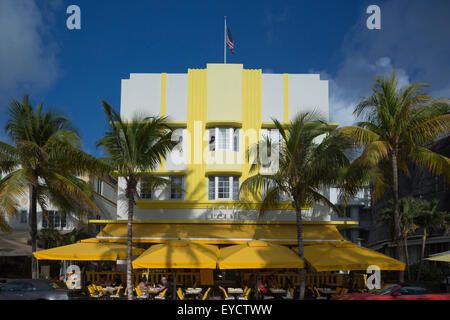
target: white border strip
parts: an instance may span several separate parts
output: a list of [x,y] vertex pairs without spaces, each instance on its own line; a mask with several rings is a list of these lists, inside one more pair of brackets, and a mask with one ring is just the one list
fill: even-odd
[[[227,238],[223,239],[219,238],[196,238],[174,237],[133,237],[133,239],[140,240],[177,240],[210,241],[249,241],[258,240],[275,242],[276,241],[281,242],[294,241],[298,241],[295,239],[279,239],[261,238],[257,239],[249,238]],[[97,239],[106,240],[126,240],[128,237],[114,237],[98,236]],[[303,241],[316,242],[326,242],[343,241],[335,239],[331,240],[303,239]]]

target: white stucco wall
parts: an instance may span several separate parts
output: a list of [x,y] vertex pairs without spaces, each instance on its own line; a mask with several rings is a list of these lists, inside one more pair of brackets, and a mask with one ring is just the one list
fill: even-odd
[[180,136],[182,138],[182,142],[177,145],[167,156],[164,162],[164,170],[186,170],[186,158],[187,134],[187,129],[179,128],[174,131],[172,136],[173,140],[177,140]]
[[262,116],[262,122],[272,122],[272,117],[280,121],[284,121],[284,82],[282,74],[262,74]]
[[167,74],[166,85],[166,114],[168,118],[168,121],[187,121],[187,85],[188,81],[187,78],[187,74]]
[[320,80],[320,75],[316,74],[289,74],[289,117],[292,121],[298,112],[306,112],[316,110],[327,122],[329,119],[329,109],[328,86],[328,81],[324,80]]
[[121,101],[120,116],[121,114],[122,119],[130,121],[134,115],[151,116],[160,115],[161,109],[161,74],[130,74],[130,79],[126,79],[122,80]]

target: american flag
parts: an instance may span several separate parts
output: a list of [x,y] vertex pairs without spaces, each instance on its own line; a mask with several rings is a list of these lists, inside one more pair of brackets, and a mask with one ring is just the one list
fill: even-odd
[[233,55],[234,54],[236,53],[233,51],[234,47],[234,42],[231,32],[227,26],[226,39],[226,43],[227,45],[230,49]]

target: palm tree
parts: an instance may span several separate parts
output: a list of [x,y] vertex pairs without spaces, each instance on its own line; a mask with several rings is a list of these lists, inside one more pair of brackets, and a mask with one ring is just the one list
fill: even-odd
[[[114,168],[113,175],[117,177],[125,180],[126,184],[125,192],[128,203],[127,266],[127,291],[129,300],[133,299],[131,254],[132,244],[132,226],[134,206],[134,201],[139,181],[143,182],[147,188],[154,189],[164,185],[172,185],[170,181],[166,179],[152,175],[151,171],[156,169],[169,151],[176,146],[177,142],[171,140],[171,131],[165,123],[165,117],[152,117],[140,118],[136,116],[132,121],[127,122],[123,121],[107,102],[101,100],[105,112],[109,121],[109,128],[104,137],[97,142],[97,147],[101,147],[106,151],[106,156],[105,160]],[[172,186],[178,188],[177,184]]]
[[[394,72],[392,75],[384,78],[377,77],[372,95],[362,100],[355,108],[354,115],[364,118],[354,126],[349,126],[339,129],[347,135],[365,149],[357,161],[369,167],[379,168],[378,174],[373,176],[374,192],[374,197],[378,198],[390,188],[392,192],[394,207],[394,230],[393,243],[396,248],[396,258],[400,259],[401,251],[398,245],[398,241],[400,237],[399,198],[398,169],[402,170],[406,175],[410,176],[407,164],[407,160],[427,169],[434,175],[440,175],[445,173],[450,182],[449,159],[424,147],[431,143],[442,134],[447,134],[450,126],[450,119],[448,99],[434,99],[422,91],[428,85],[421,83],[414,83],[398,89],[398,80]],[[403,281],[404,274],[400,271],[398,280]]]
[[421,201],[420,204],[421,209],[418,213],[416,219],[418,227],[422,229],[423,233],[421,251],[421,257],[418,269],[417,277],[416,281],[420,281],[421,272],[424,260],[425,248],[428,232],[432,232],[437,229],[441,229],[444,231],[444,235],[448,230],[448,225],[450,218],[449,213],[444,211],[438,211],[438,207],[439,201],[435,199],[431,201]]
[[[353,145],[350,140],[314,113],[300,113],[293,122],[283,126],[277,119],[273,121],[281,136],[280,142],[275,142],[268,139],[264,139],[254,146],[250,146],[246,157],[257,160],[251,165],[250,172],[251,176],[241,183],[240,193],[243,199],[248,195],[256,195],[262,193],[262,199],[260,209],[261,214],[278,202],[283,201],[283,195],[289,195],[296,213],[298,252],[300,258],[304,260],[302,218],[302,209],[317,203],[322,203],[341,215],[341,210],[322,194],[325,189],[331,186],[336,186],[342,191],[341,196],[343,203],[350,197],[357,193],[358,187],[355,171],[347,171],[350,164],[348,151],[352,149]],[[263,147],[267,147],[269,152],[268,156],[272,156],[269,150],[279,150],[279,155],[278,171],[268,174],[259,171],[265,165],[260,159]],[[300,269],[300,299],[304,299],[305,283],[305,269]],[[355,176],[350,178],[350,173]]]
[[[408,280],[411,280],[410,268],[409,265],[408,242],[408,235],[413,232],[419,227],[416,223],[416,219],[419,215],[421,210],[421,203],[412,197],[407,197],[399,199],[399,209],[400,231],[403,238],[403,245],[405,257]],[[393,226],[393,214],[395,206],[394,207],[394,203],[391,199],[389,202],[389,206],[381,211],[378,221],[379,223],[383,222],[387,222]],[[394,235],[394,228],[392,228],[392,238]]]
[[[58,208],[60,214],[73,213],[85,213],[99,210],[90,199],[92,191],[90,186],[78,176],[88,173],[101,172],[106,167],[95,158],[81,151],[81,140],[68,119],[52,112],[44,112],[42,103],[35,110],[31,105],[27,94],[20,102],[13,100],[10,105],[8,112],[9,117],[5,129],[13,143],[0,142],[0,172],[5,175],[0,181],[0,213],[4,216],[10,214],[17,214],[20,198],[29,195],[29,228],[32,251],[36,251],[37,227],[37,204],[42,209],[44,217],[48,219],[47,214],[50,203]],[[38,278],[37,262],[33,257],[32,262],[32,278]],[[4,222],[3,228],[9,229]]]

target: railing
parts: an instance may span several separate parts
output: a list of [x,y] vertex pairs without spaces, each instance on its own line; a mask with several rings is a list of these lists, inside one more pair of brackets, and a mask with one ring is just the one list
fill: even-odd
[[[120,278],[122,283],[126,283],[126,272],[86,272],[86,282],[98,282],[103,276],[107,282],[112,282],[118,277]],[[150,284],[156,284],[161,282],[161,277],[168,277],[173,275],[173,272],[132,272],[132,282],[135,287],[138,283],[139,279],[145,276],[145,277]],[[177,272],[176,277],[177,283],[181,283],[185,284],[189,283],[193,285],[200,280],[200,272]]]
[[[321,287],[336,286],[347,286],[349,282],[349,274],[329,273],[311,273],[306,275],[306,285],[309,286]],[[290,283],[297,287],[300,283],[300,277],[299,273],[295,272],[279,273],[279,274],[268,272],[256,273],[264,283],[272,275],[282,287],[286,287],[289,279]],[[173,272],[132,272],[132,282],[135,287],[138,283],[139,279],[144,276],[150,284],[155,284],[160,283],[162,277],[169,277],[173,276]],[[122,283],[126,283],[126,272],[86,272],[86,282],[98,282],[103,276],[108,281],[113,282],[118,277],[120,277]],[[177,283],[193,285],[200,282],[200,272],[176,272]],[[362,289],[366,288],[367,274],[355,274],[353,277],[353,288],[358,289]],[[243,280],[247,281],[252,273],[247,272],[243,274]]]
[[[349,282],[349,275],[345,274],[333,273],[314,273],[310,274],[306,274],[306,286],[326,287],[331,286],[346,286]],[[292,285],[296,286],[300,285],[300,275],[295,272],[285,273],[279,274],[267,272],[262,273],[258,273],[259,278],[264,282],[267,282],[268,277],[272,276],[282,287],[286,287],[289,280]],[[363,274],[355,274],[353,277],[353,288],[363,289],[367,287],[366,286],[367,275]],[[250,277],[251,273],[244,273],[243,277],[245,281]]]

